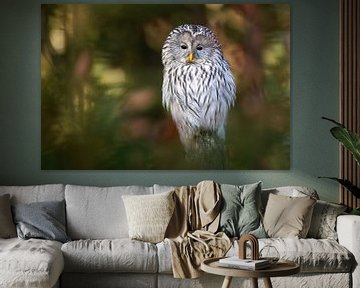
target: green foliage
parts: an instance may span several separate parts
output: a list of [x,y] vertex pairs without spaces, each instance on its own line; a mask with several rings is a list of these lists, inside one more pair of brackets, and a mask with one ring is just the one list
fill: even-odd
[[351,212],[352,215],[356,215],[360,216],[360,208],[354,208]]
[[330,130],[333,136],[339,141],[351,152],[358,164],[360,164],[360,136],[355,133],[349,130],[341,124],[333,120],[324,117],[322,118],[330,121],[338,125],[337,127],[334,127]]
[[[327,118],[323,117],[321,118],[338,125],[330,129],[330,131],[334,138],[338,140],[341,143],[351,152],[358,164],[360,164],[360,136],[355,133],[349,130],[342,124],[332,119]],[[350,181],[346,179],[341,179],[334,177],[318,177],[321,178],[325,178],[330,179],[336,181],[342,185],[352,193],[356,198],[360,198],[360,188],[355,185]]]

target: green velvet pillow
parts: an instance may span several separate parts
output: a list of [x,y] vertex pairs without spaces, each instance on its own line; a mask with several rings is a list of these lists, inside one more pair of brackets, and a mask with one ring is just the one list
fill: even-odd
[[223,199],[220,217],[219,231],[225,232],[230,237],[239,237],[244,234],[252,234],[258,238],[266,238],[266,234],[262,222],[260,214],[261,181],[256,183],[247,185],[239,186],[224,184],[221,185],[221,190]]

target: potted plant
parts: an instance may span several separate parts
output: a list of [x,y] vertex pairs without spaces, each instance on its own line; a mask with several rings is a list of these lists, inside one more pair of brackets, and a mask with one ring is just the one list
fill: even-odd
[[[323,117],[321,118],[336,124],[336,126],[330,129],[331,134],[341,143],[345,146],[344,147],[350,151],[359,166],[360,164],[360,136],[354,132],[349,130],[342,124],[330,118]],[[360,198],[360,188],[355,185],[347,179],[342,179],[334,177],[318,177],[321,178],[327,178],[338,182],[353,194],[356,198]],[[352,214],[360,215],[360,206],[352,210]]]

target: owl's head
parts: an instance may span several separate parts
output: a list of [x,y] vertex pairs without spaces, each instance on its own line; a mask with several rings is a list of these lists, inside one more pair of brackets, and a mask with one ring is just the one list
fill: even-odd
[[211,63],[214,58],[222,57],[221,47],[214,33],[206,27],[199,25],[184,24],[171,31],[163,46],[162,53],[162,60],[164,65],[174,63],[174,61],[184,64],[201,64],[207,62]]

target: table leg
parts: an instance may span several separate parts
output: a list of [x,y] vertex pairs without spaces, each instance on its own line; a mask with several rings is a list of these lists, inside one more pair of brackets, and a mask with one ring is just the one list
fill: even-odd
[[254,288],[258,288],[258,279],[256,278],[251,278],[252,282],[252,287]]
[[266,277],[267,278],[263,278],[265,286],[265,288],[273,288],[270,278]]
[[222,288],[229,288],[232,280],[232,277],[230,276],[225,276],[222,286]]

